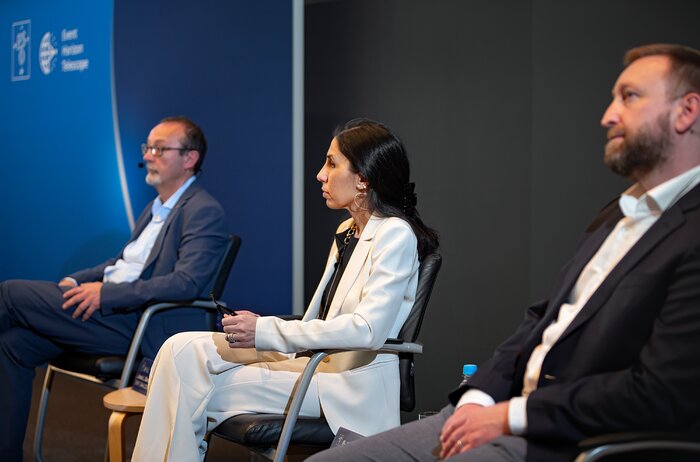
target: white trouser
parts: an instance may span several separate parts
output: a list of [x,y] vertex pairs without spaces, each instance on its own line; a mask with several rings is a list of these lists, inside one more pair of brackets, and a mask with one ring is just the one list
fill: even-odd
[[[206,452],[205,436],[208,428],[212,429],[231,416],[244,413],[285,413],[292,391],[308,358],[289,359],[286,355],[274,352],[259,352],[253,349],[230,349],[223,333],[201,332],[184,332],[176,335],[167,340],[161,348],[151,370],[146,408],[142,419],[132,461],[137,462],[168,461],[202,461]],[[299,415],[314,417],[321,416],[316,377],[313,378]]]

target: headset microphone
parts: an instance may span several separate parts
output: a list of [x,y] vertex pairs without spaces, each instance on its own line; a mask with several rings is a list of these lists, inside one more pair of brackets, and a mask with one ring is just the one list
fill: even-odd
[[146,165],[142,162],[140,162],[136,165],[138,165],[138,168],[142,168]]

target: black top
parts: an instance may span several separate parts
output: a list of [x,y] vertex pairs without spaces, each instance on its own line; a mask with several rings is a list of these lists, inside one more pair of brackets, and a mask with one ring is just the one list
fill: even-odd
[[339,259],[335,264],[335,268],[332,276],[323,293],[318,318],[325,320],[332,300],[335,294],[336,290],[359,239],[353,236],[349,241],[347,245],[344,242],[347,234],[347,230],[335,234],[336,243],[339,253]]

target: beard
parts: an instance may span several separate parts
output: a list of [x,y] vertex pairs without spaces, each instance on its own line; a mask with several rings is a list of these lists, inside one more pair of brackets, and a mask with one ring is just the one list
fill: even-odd
[[[665,162],[667,150],[671,143],[670,132],[670,112],[659,115],[657,119],[638,128],[636,132],[626,133],[624,139],[614,143],[608,142],[605,148],[604,162],[613,172],[626,178],[647,173],[657,166]],[[614,131],[614,128],[609,130]]]
[[162,183],[162,179],[159,173],[154,171],[148,171],[146,176],[145,181],[148,185],[153,186],[153,187],[158,186]]

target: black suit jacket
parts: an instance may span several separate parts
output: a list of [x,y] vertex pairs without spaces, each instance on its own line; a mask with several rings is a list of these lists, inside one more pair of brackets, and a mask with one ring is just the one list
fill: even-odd
[[[700,248],[700,185],[689,192],[663,214],[621,260],[599,287],[547,355],[542,366],[538,388],[527,399],[527,418],[528,460],[572,460],[579,440],[595,435],[624,431],[697,431],[700,427]],[[483,390],[499,402],[521,394],[526,364],[534,348],[540,343],[543,331],[556,317],[583,268],[593,256],[622,216],[616,201],[604,208],[585,233],[572,260],[563,270],[548,303],[542,302],[529,308],[524,321],[513,335],[497,349],[493,357],[480,367],[468,386]],[[450,394],[452,402],[456,402],[464,391],[464,387]]]

